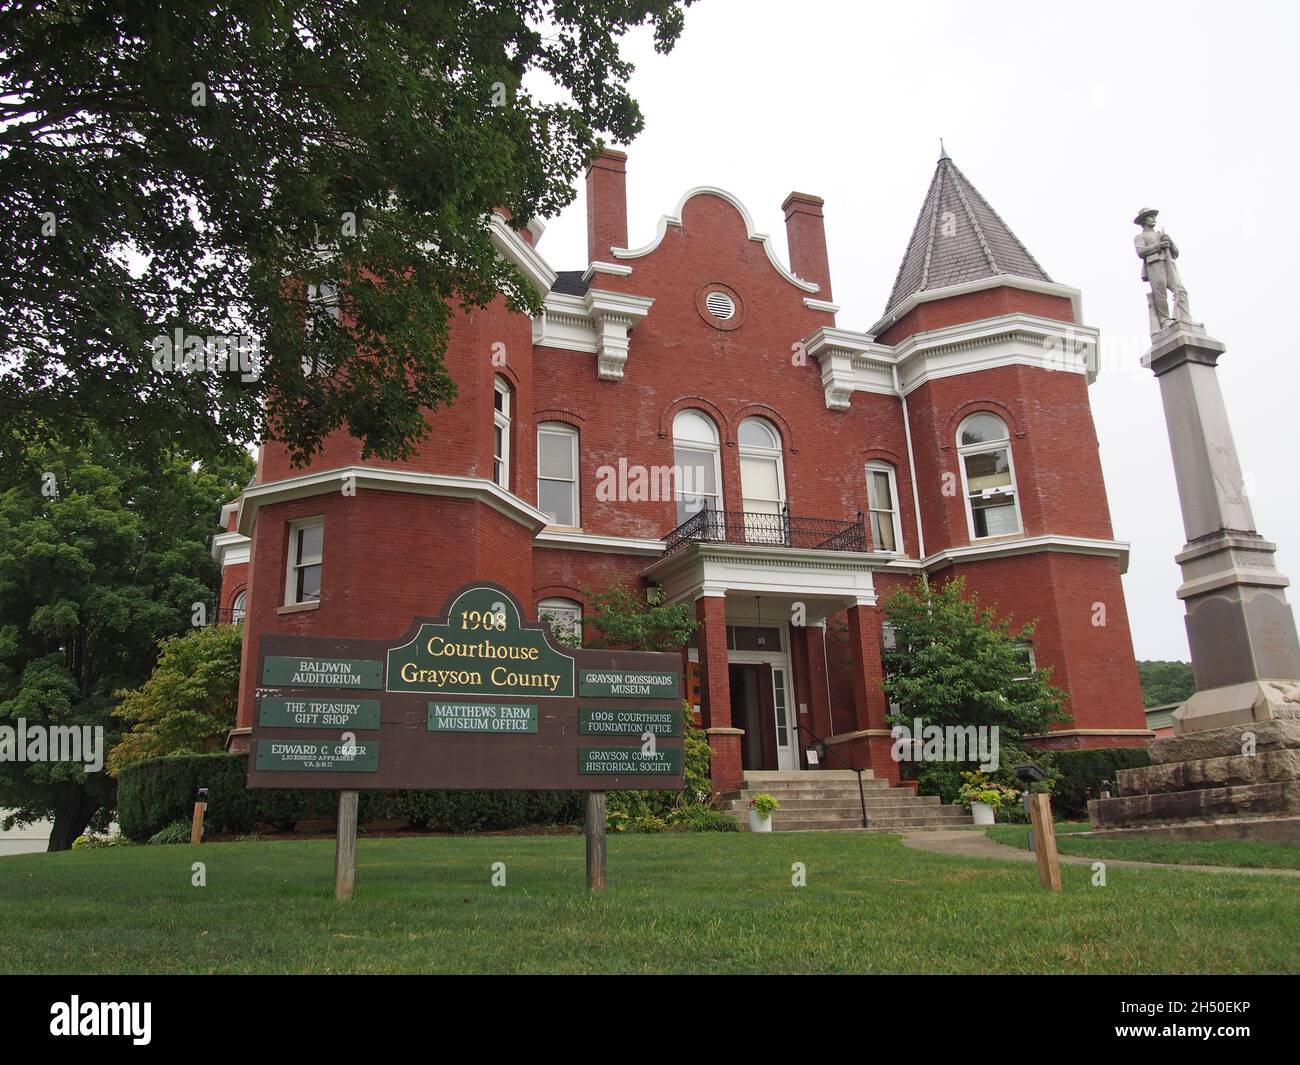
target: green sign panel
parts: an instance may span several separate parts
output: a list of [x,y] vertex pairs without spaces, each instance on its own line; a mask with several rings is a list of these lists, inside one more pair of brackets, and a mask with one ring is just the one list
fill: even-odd
[[353,742],[343,741],[257,740],[256,767],[259,771],[343,772],[373,773],[378,770],[379,744],[373,741]]
[[640,747],[580,747],[578,751],[578,775],[611,775],[672,776],[681,773],[681,749],[676,747],[658,749],[652,754],[644,753]]
[[644,710],[579,707],[579,734],[584,735],[641,735],[648,732],[657,736],[680,736],[682,715],[678,710]]
[[265,696],[260,700],[258,724],[269,727],[339,728],[371,730],[380,728],[381,704],[379,700],[280,696]]
[[329,688],[363,690],[376,690],[381,688],[381,663],[377,661],[335,658],[267,656],[264,661],[262,683],[268,685],[314,688]]
[[538,729],[538,705],[517,703],[509,704],[477,704],[450,702],[429,702],[427,730],[435,732],[512,733],[536,733]]
[[595,668],[583,668],[580,673],[579,695],[584,696],[614,698],[624,697],[637,698],[680,698],[680,673],[648,670],[642,671]]
[[425,622],[411,641],[387,652],[387,690],[394,692],[418,692],[445,695],[478,695],[535,698],[557,697],[570,698],[574,695],[574,661],[571,656],[550,646],[541,628],[525,628],[514,600],[496,589],[478,587],[462,592],[450,606],[446,623]]

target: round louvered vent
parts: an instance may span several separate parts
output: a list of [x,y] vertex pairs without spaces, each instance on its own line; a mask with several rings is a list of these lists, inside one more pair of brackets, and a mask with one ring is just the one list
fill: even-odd
[[708,294],[705,301],[708,310],[716,318],[722,321],[730,320],[736,314],[736,308],[734,302],[729,296],[722,292],[715,291]]

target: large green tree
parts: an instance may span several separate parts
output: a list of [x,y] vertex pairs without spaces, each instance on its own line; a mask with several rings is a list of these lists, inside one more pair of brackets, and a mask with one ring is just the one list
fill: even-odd
[[[168,455],[146,465],[98,438],[81,447],[30,446],[19,469],[40,471],[0,492],[0,727],[103,727],[103,754],[118,742],[123,725],[112,713],[119,689],[142,685],[155,664],[160,638],[188,630],[194,621],[193,604],[212,602],[221,574],[207,547],[219,506],[237,492],[252,473],[247,454],[227,463],[198,464]],[[5,820],[10,824],[52,817],[51,850],[66,849],[90,822],[111,812],[114,786],[106,773],[72,761],[0,760],[0,806],[16,811]]]
[[[1054,722],[1068,721],[1065,693],[1051,683],[1051,670],[1031,667],[1024,649],[1033,636],[1033,623],[1013,630],[1008,618],[999,618],[995,607],[981,604],[976,596],[967,594],[964,579],[954,579],[941,583],[918,580],[912,588],[895,591],[882,605],[893,634],[892,644],[883,648],[884,692],[898,710],[888,718],[891,723],[912,727],[915,720],[942,727],[995,726],[999,728],[1001,769],[995,778],[1012,784],[1012,761],[1023,756],[1022,737],[1046,732]],[[938,793],[951,800],[960,784],[960,771],[976,768],[973,762],[911,765],[924,790]]]
[[1185,701],[1196,691],[1195,680],[1190,663],[1179,661],[1153,660],[1138,660],[1137,668],[1145,706],[1150,707]]
[[[345,428],[364,441],[366,453],[395,458],[429,431],[421,410],[449,402],[456,392],[443,364],[449,318],[457,305],[484,305],[501,293],[518,309],[537,310],[539,295],[493,250],[489,212],[503,206],[516,226],[563,209],[602,135],[626,143],[641,130],[643,117],[626,88],[632,67],[621,55],[622,38],[633,26],[651,25],[657,51],[670,51],[682,28],[684,4],[660,0],[442,0],[412,4],[359,0],[323,4],[282,0],[174,0],[161,6],[126,0],[0,0],[0,203],[9,236],[0,266],[0,463],[10,461],[36,436],[75,440],[85,425],[102,426],[139,445],[179,445],[193,455],[266,435],[285,441],[299,458],[310,456],[328,431]],[[158,338],[176,338],[189,339],[249,336],[261,342],[262,373],[172,372]]]

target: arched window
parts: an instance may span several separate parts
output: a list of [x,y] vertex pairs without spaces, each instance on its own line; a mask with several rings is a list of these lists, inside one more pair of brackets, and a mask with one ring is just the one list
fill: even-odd
[[545,598],[538,603],[538,619],[550,624],[559,641],[568,646],[581,646],[582,638],[582,608],[580,603],[569,598]]
[[501,375],[496,375],[494,381],[494,438],[493,480],[496,484],[508,491],[510,487],[510,407],[511,395],[509,383]]
[[580,526],[578,482],[578,431],[568,424],[551,422],[538,424],[538,508],[546,514],[551,525],[572,528]]
[[782,445],[780,436],[775,427],[765,419],[751,416],[741,423],[738,434],[743,505],[747,542],[782,543],[786,540],[782,511],[785,503]]
[[677,518],[679,525],[706,507],[714,511],[722,511],[720,452],[718,432],[712,420],[697,410],[687,409],[681,411],[675,416],[673,426],[674,460],[674,490],[677,508]]
[[897,494],[895,469],[884,461],[870,461],[866,467],[866,471],[872,540],[876,551],[897,553],[902,551],[902,536]]
[[247,590],[243,590],[237,594],[232,603],[231,610],[231,624],[237,624],[243,621],[246,612]]
[[967,510],[969,532],[972,539],[1020,533],[1021,527],[1009,433],[1003,420],[991,413],[981,412],[969,416],[960,425],[957,436],[958,450]]

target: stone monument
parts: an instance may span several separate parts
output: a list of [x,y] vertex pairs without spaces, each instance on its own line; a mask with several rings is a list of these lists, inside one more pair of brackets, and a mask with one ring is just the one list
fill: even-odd
[[1117,797],[1089,803],[1094,830],[1118,834],[1196,838],[1259,838],[1300,841],[1300,649],[1294,617],[1283,591],[1289,583],[1273,563],[1276,546],[1256,530],[1215,367],[1226,346],[1191,320],[1186,292],[1176,267],[1177,246],[1155,227],[1156,209],[1144,208],[1133,221],[1143,229],[1134,241],[1150,291],[1152,345],[1141,362],[1155,373],[1160,385],[1187,543],[1176,557],[1183,574],[1177,595],[1182,600],[1197,692],[1174,712],[1174,736],[1150,743],[1151,767],[1117,772]]

